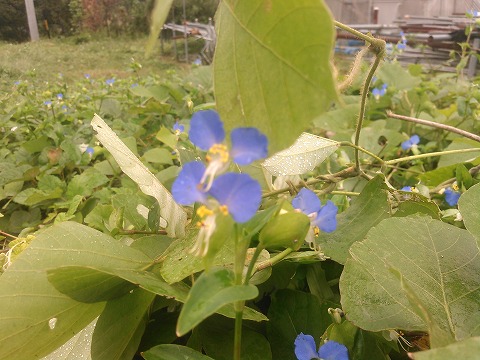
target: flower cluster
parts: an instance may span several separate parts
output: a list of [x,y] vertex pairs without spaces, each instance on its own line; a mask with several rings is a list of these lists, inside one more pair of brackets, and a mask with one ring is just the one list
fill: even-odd
[[404,50],[406,49],[407,41],[405,34],[403,31],[400,32],[401,40],[396,46],[398,50]]
[[333,232],[336,229],[337,225],[336,217],[338,209],[330,199],[324,206],[322,206],[320,200],[314,192],[306,188],[303,188],[292,201],[292,205],[297,211],[301,211],[310,218],[311,226],[310,230],[306,237],[305,241],[309,244],[310,248],[315,249],[315,243],[314,238],[319,235],[320,230],[327,233]]
[[[248,175],[230,172],[224,173],[228,168],[231,160],[239,165],[247,165],[254,161],[266,157],[268,144],[267,137],[254,128],[236,128],[231,133],[231,140],[232,146],[230,152],[224,143],[225,133],[222,122],[218,114],[214,110],[198,111],[193,116],[190,123],[189,138],[194,145],[207,152],[206,157],[207,167],[201,162],[195,161],[185,164],[172,186],[172,194],[176,202],[182,205],[191,205],[196,202],[202,204],[197,210],[197,214],[200,219],[197,224],[201,229],[195,246],[192,250],[196,255],[205,256],[209,248],[209,240],[216,227],[216,214],[229,215],[238,223],[243,223],[247,221],[256,213],[261,201],[261,188],[259,183]],[[182,130],[181,125],[177,125],[175,131]]]
[[294,344],[295,346],[295,354],[298,360],[309,360],[313,359],[334,360],[348,360],[348,350],[345,345],[339,343],[334,341],[328,341],[321,345],[317,353],[315,341],[311,335],[307,335],[300,333],[297,337]]

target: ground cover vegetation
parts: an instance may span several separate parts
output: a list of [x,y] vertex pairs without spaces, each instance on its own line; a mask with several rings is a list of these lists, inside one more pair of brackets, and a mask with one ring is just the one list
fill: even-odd
[[[367,43],[350,65],[351,72],[332,66],[334,23],[323,2],[308,0],[279,4],[254,1],[221,2],[216,19],[218,39],[214,64],[175,69],[129,53],[123,57],[107,41],[101,45],[115,53],[110,65],[123,63],[123,70],[114,72],[92,43],[76,54],[89,58],[89,48],[95,51],[91,64],[79,69],[74,60],[65,71],[29,71],[29,64],[0,62],[5,91],[0,98],[0,227],[3,243],[0,283],[0,358],[21,359],[89,358],[94,359],[302,359],[474,359],[478,353],[480,313],[478,243],[480,236],[480,146],[478,118],[480,93],[476,79],[464,78],[462,60],[455,74],[431,73],[419,65],[401,66],[394,57],[408,42],[408,36],[386,53],[384,42],[352,31]],[[60,44],[45,42],[35,45],[2,45],[11,55]],[[170,11],[166,6],[155,13],[155,21],[162,22]]]

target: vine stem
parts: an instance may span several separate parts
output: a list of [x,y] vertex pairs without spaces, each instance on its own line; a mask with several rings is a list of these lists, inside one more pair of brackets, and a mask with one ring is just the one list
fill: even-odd
[[395,164],[407,161],[431,157],[446,155],[463,153],[476,152],[480,151],[480,148],[472,148],[468,149],[463,149],[453,150],[438,152],[429,153],[416,155],[385,161],[385,164],[389,165],[391,164]]
[[268,260],[262,262],[258,264],[255,268],[255,269],[254,273],[258,271],[262,270],[266,268],[271,267],[282,260],[294,250],[290,248],[287,248],[273,257]]
[[480,142],[480,136],[451,126],[422,119],[396,114],[391,111],[387,110],[386,114],[390,117],[401,120],[407,121],[432,127],[455,133],[467,138]]
[[347,146],[355,148],[355,149],[364,153],[372,157],[376,160],[380,162],[382,165],[384,162],[384,160],[379,157],[371,152],[365,149],[360,146],[354,144],[350,142],[344,141],[343,141],[339,143],[342,146]]

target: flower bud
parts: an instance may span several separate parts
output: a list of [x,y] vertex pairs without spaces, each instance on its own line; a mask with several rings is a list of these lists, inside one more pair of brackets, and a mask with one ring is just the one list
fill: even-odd
[[296,251],[301,247],[310,227],[310,220],[305,214],[298,212],[288,212],[274,218],[266,224],[266,225],[261,231],[259,237],[260,246],[271,249],[282,248],[290,248]]

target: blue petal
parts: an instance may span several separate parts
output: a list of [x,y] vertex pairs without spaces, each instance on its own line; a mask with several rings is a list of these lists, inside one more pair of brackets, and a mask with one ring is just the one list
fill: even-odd
[[240,165],[247,165],[256,160],[261,159],[266,157],[268,153],[268,141],[267,137],[255,128],[239,128],[232,130],[231,135],[232,148],[231,152],[234,162]]
[[411,139],[409,139],[401,143],[401,146],[404,151],[408,150],[409,149],[413,146],[413,142],[412,144]]
[[296,209],[301,210],[304,214],[308,215],[313,213],[317,213],[321,208],[321,203],[319,199],[316,194],[312,191],[306,188],[302,188],[295,198],[292,201],[292,206]]
[[376,88],[375,87],[372,91],[372,94],[374,97],[381,96],[381,92],[380,89]]
[[225,137],[225,133],[223,124],[217,112],[213,110],[206,110],[204,111],[199,111],[194,114],[191,120],[189,133],[189,137],[192,143],[199,148],[207,152],[214,144],[222,143]]
[[459,199],[461,194],[458,192],[454,191],[450,188],[447,188],[445,191],[445,199],[447,203],[451,206],[453,206],[457,205]]
[[400,189],[401,191],[410,192],[412,191],[412,187],[410,186],[405,186]]
[[318,354],[322,360],[349,360],[348,354],[348,350],[345,345],[339,343],[334,341],[330,340],[320,347]]
[[257,211],[261,201],[261,187],[259,183],[246,174],[226,173],[216,178],[210,190],[210,194],[222,205],[226,205],[230,214],[236,222],[241,223],[248,221]]
[[420,141],[420,139],[418,135],[412,135],[410,139],[411,144],[413,145],[417,145]]
[[183,132],[184,130],[184,125],[180,124],[177,121],[173,126],[173,130],[176,131]]
[[205,167],[203,163],[194,161],[185,164],[172,185],[172,195],[177,203],[183,205],[190,205],[196,202],[200,202],[205,203],[207,199],[207,194],[200,190],[199,184],[205,171]]
[[313,225],[317,226],[322,231],[328,233],[332,232],[336,230],[337,224],[336,217],[338,209],[330,199],[318,212],[316,217],[314,221],[313,220]]
[[316,345],[314,339],[311,335],[307,335],[300,333],[295,340],[294,344],[295,346],[295,354],[298,360],[304,360],[319,359],[318,355],[316,351]]

